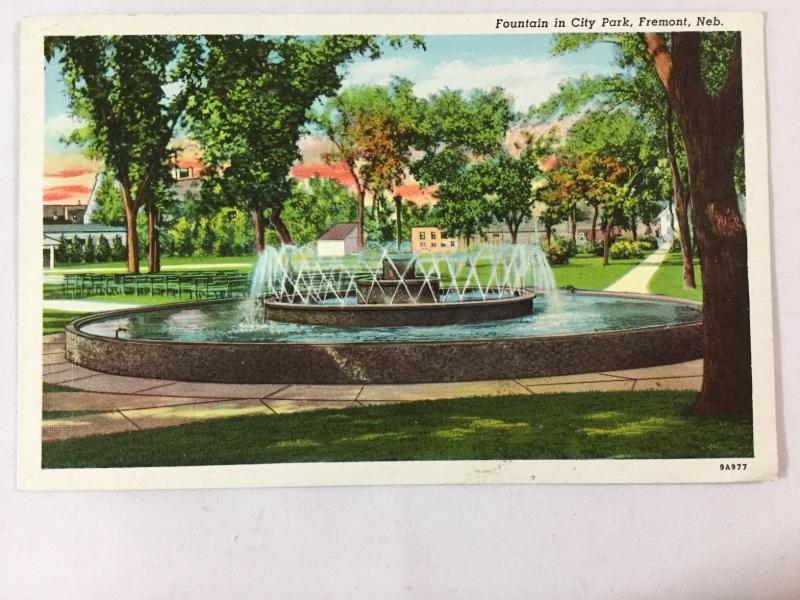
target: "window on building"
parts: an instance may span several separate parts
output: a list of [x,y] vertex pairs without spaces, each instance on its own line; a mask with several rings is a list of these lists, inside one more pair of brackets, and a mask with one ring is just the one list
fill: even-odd
[[435,231],[432,231],[431,234],[431,239],[436,239],[437,237],[437,235]]
[[455,248],[456,244],[455,240],[451,240],[450,242],[450,246]]
[[[419,238],[420,240],[424,240],[426,239],[424,231],[420,231],[419,234]],[[423,245],[424,247],[424,244]]]
[[434,242],[431,243],[431,248],[436,248],[437,246],[438,245]]
[[426,248],[426,244],[425,242],[421,242],[420,247],[422,248]]
[[178,171],[178,177],[181,179],[187,178],[191,177],[192,173],[192,169],[190,168],[179,168]]

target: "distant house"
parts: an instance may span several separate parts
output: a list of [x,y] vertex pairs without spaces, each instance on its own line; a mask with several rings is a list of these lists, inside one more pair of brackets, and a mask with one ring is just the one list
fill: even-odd
[[439,227],[431,226],[416,226],[411,228],[412,252],[445,252],[455,250],[460,247],[460,243],[458,239],[445,237]]
[[85,202],[78,199],[64,199],[54,202],[46,202],[43,207],[43,219],[44,223],[59,223],[63,224],[70,223],[82,223],[87,206]]
[[336,223],[323,233],[317,241],[317,256],[341,256],[358,252],[358,242],[357,237],[358,227],[358,223]]

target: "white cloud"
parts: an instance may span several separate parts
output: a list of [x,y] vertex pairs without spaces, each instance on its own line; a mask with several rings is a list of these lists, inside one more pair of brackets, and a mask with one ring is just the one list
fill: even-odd
[[572,72],[557,58],[538,59],[528,58],[513,58],[507,61],[491,63],[473,64],[459,59],[441,63],[435,66],[429,75],[418,80],[415,85],[415,91],[418,95],[427,96],[444,88],[469,90],[474,89],[489,89],[496,86],[503,87],[515,100],[515,109],[520,110],[527,110],[529,106],[541,103],[557,90],[558,83]]
[[374,60],[367,60],[354,64],[345,78],[343,84],[343,88],[350,85],[371,84],[384,85],[390,82],[394,76],[407,76],[417,69],[420,62],[416,59],[401,57],[392,58],[381,58]]
[[45,136],[48,141],[56,142],[72,133],[76,129],[80,128],[85,122],[67,113],[62,113],[48,118],[45,122]]

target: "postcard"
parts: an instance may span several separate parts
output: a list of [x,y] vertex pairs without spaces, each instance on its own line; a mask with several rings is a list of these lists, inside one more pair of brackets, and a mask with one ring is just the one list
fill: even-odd
[[105,16],[28,19],[21,26],[18,486],[35,490],[399,484],[743,482],[774,479],[777,465],[763,19],[759,13],[598,14]]

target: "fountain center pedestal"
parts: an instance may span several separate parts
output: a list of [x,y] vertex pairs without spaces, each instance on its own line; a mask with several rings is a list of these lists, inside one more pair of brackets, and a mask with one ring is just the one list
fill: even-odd
[[382,261],[382,274],[380,278],[356,280],[359,304],[427,304],[439,302],[440,288],[440,282],[438,278],[430,277],[417,277],[416,270],[416,259],[412,254],[389,256]]

